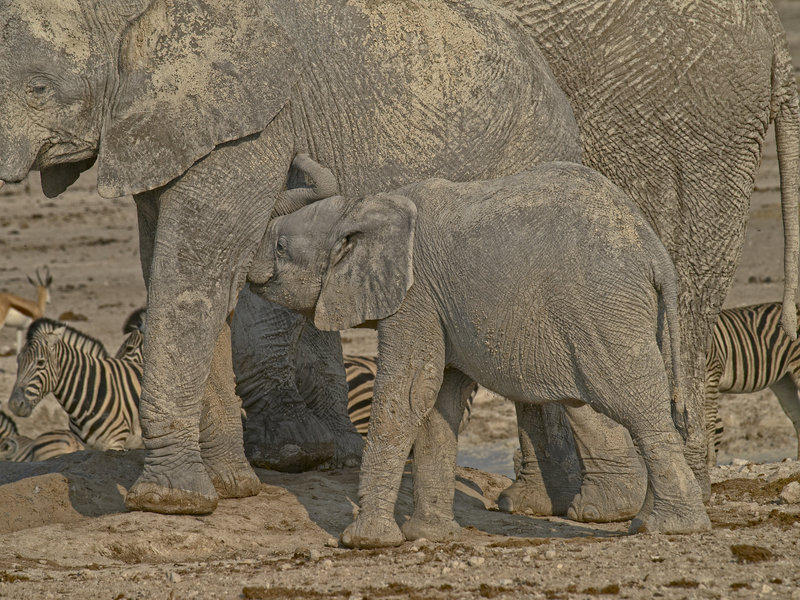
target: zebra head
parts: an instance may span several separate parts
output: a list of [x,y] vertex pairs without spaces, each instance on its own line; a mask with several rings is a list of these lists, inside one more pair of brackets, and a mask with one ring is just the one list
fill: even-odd
[[[36,326],[35,322],[29,330],[27,343],[17,358],[17,377],[8,404],[14,414],[26,418],[46,394],[54,390],[60,378],[61,366],[60,354],[63,350],[63,337],[67,327],[62,325],[52,326]],[[53,323],[42,320],[47,324]]]

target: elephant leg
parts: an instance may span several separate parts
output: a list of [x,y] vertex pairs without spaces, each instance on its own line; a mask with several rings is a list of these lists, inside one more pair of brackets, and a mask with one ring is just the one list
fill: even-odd
[[336,331],[320,331],[307,319],[301,334],[297,358],[298,387],[311,411],[327,428],[333,434],[335,443],[335,452],[332,465],[337,468],[345,466],[354,467],[360,464],[364,443],[362,436],[357,432],[347,412],[348,391],[343,360],[340,334]]
[[798,443],[797,454],[797,460],[800,460],[800,393],[798,393],[798,382],[794,374],[787,374],[770,387],[777,397],[781,406],[786,414],[791,420],[795,429]]
[[498,505],[501,510],[508,512],[522,512],[540,515],[564,515],[581,487],[581,472],[573,434],[562,405],[554,403],[536,404],[515,403],[518,422],[518,430],[521,452],[521,468],[515,482],[500,494]]
[[234,368],[236,375],[236,390],[242,400],[245,413],[244,430],[244,443],[245,453],[252,464],[260,467],[289,472],[304,471],[331,460],[335,452],[335,442],[332,432],[309,408],[297,389],[295,363],[300,337],[307,319],[300,315],[261,298],[245,287],[241,292],[231,324]]
[[361,467],[358,517],[342,532],[341,541],[345,546],[357,548],[369,548],[399,545],[405,539],[395,520],[394,510],[407,456],[429,411],[433,408],[442,383],[445,347],[443,334],[435,306],[417,286],[412,285],[399,311],[379,323],[379,368],[375,383],[371,418]]
[[461,530],[454,518],[453,509],[458,431],[467,401],[474,388],[473,381],[455,369],[446,369],[434,408],[425,418],[414,445],[413,469],[414,487],[414,514],[401,528],[405,539],[410,540],[424,538],[434,541],[443,541],[454,538]]
[[[648,345],[633,345],[618,352],[604,348],[594,352],[589,360],[578,359],[582,385],[586,392],[582,399],[607,416],[627,428],[640,451],[648,472],[648,495],[652,497],[652,504],[646,502],[631,525],[631,532],[687,533],[710,530],[711,524],[703,505],[700,487],[684,456],[684,445],[672,419],[671,406],[671,388],[660,351],[654,342]],[[629,339],[640,339],[636,334]],[[643,328],[642,335],[650,332]]]
[[638,512],[643,503],[647,487],[647,472],[635,449],[627,430],[587,405],[565,408],[571,425],[582,469],[582,481],[580,491],[571,501],[566,518],[584,522],[611,522],[629,520]]
[[[243,285],[250,263],[268,222],[276,194],[285,184],[292,148],[275,140],[286,139],[287,117],[277,117],[263,134],[220,146],[160,191],[157,221],[147,279],[148,295],[147,333],[144,343],[144,369],[139,409],[146,452],[142,474],[128,491],[125,502],[129,509],[171,513],[205,514],[213,511],[219,498],[202,458],[200,443],[200,425],[206,385],[218,337]],[[238,184],[232,187],[226,177],[234,177]]]
[[222,498],[247,497],[257,495],[260,488],[260,481],[246,459],[242,442],[242,430],[241,401],[235,392],[231,351],[230,330],[226,323],[218,337],[203,400],[201,415],[199,438],[201,456],[206,469],[218,494]]

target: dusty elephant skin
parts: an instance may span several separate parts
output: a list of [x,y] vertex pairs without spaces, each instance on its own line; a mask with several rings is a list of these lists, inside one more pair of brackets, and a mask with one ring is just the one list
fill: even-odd
[[[390,193],[356,200],[335,196],[271,221],[249,276],[253,292],[309,315],[320,329],[342,329],[379,318],[379,368],[359,492],[360,512],[340,538],[345,545],[364,548],[396,545],[407,539],[446,540],[459,532],[452,511],[458,424],[463,414],[466,391],[474,380],[516,402],[587,404],[628,428],[646,463],[650,499],[632,524],[632,530],[684,533],[710,529],[699,486],[683,455],[683,443],[675,425],[686,435],[685,409],[679,388],[671,391],[665,361],[676,382],[681,380],[675,271],[668,254],[642,215],[619,188],[591,169],[571,163],[545,163],[517,175],[483,182],[459,183],[432,179]],[[401,532],[393,517],[404,464],[413,444],[415,511]]]
[[[574,109],[582,137],[585,163],[611,178],[642,209],[672,257],[678,273],[683,359],[690,423],[687,458],[708,495],[707,459],[703,417],[705,350],[722,303],[730,287],[742,248],[751,193],[769,123],[775,120],[784,220],[784,327],[793,333],[795,288],[797,283],[798,117],[796,86],[785,34],[771,2],[764,0],[685,3],[667,1],[605,0],[554,3],[541,0],[493,0],[497,4],[515,12],[539,44]],[[544,413],[535,406],[517,407],[524,460],[522,476],[499,500],[505,510],[529,510],[546,514],[565,514],[583,520],[625,518],[625,507],[608,505],[608,498],[623,494],[619,484],[634,477],[637,469],[627,441],[620,427],[598,439],[596,420],[567,409],[576,441],[556,435],[563,417],[560,409]],[[575,445],[584,465],[582,498],[573,498],[579,477]],[[542,498],[542,486],[552,493]]]
[[[32,169],[40,170],[45,194],[56,196],[96,159],[100,194],[111,197],[134,193],[138,214],[142,268],[148,291],[148,327],[140,409],[147,456],[142,475],[126,496],[129,508],[178,513],[208,513],[220,497],[255,494],[258,482],[242,451],[239,414],[225,357],[212,364],[212,354],[227,352],[226,318],[232,311],[276,197],[286,186],[290,161],[297,152],[308,149],[331,168],[344,193],[360,194],[432,176],[462,179],[512,174],[544,159],[579,160],[579,140],[572,111],[533,42],[509,16],[482,2],[414,4],[219,0],[199,4],[188,0],[118,1],[9,0],[3,3],[4,29],[0,55],[0,180],[18,182]],[[232,345],[246,410],[269,400],[247,394],[274,364],[280,373],[280,357],[290,353],[293,333],[271,334],[273,322],[254,324],[258,346],[249,351],[267,358],[244,363],[236,334]],[[248,436],[253,443],[270,443],[270,430],[252,409]],[[358,439],[351,426],[348,439]],[[246,306],[235,315],[245,318]]]

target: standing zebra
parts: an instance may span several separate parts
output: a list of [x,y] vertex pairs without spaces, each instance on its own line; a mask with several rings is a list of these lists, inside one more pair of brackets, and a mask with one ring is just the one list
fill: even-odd
[[25,347],[17,359],[17,378],[8,405],[16,415],[27,417],[47,392],[52,392],[68,413],[71,430],[87,447],[102,450],[142,447],[138,410],[142,369],[140,350],[133,350],[132,355],[121,358],[108,357],[100,342],[64,324],[48,319],[38,319],[29,328]]
[[[344,355],[344,362],[348,392],[348,403],[347,410],[350,418],[359,434],[366,437],[371,411],[374,383],[377,373],[377,358],[365,356],[350,356]],[[465,411],[459,426],[459,432],[463,431],[469,422],[471,415],[472,406],[478,387],[475,383],[466,404]]]
[[794,342],[785,334],[780,324],[782,304],[776,302],[722,310],[714,329],[712,344],[707,356],[706,367],[706,425],[709,443],[708,448],[709,463],[714,464],[722,432],[721,421],[718,416],[719,393],[749,393],[759,391],[768,387],[775,393],[784,411],[792,421],[798,440],[798,460],[800,460],[800,344],[800,336]]

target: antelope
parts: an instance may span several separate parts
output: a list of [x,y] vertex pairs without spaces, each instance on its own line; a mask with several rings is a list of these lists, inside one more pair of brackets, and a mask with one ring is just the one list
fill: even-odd
[[6,325],[17,329],[16,344],[16,354],[20,353],[22,348],[24,331],[34,320],[44,316],[46,303],[50,300],[49,288],[52,282],[49,268],[44,266],[44,278],[38,269],[36,270],[37,284],[28,275],[28,281],[37,288],[37,298],[36,302],[13,294],[0,292],[0,329]]

